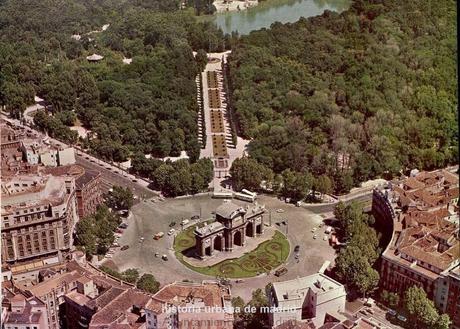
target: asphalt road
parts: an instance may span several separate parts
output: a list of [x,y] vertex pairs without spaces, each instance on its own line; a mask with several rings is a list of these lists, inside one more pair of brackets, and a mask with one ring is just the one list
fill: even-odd
[[[332,203],[328,204],[319,204],[317,205],[313,204],[303,205],[302,207],[309,210],[310,211],[317,214],[321,214],[331,212],[333,212],[336,204],[335,203]],[[355,196],[351,196],[343,203],[347,204],[353,201],[357,202],[361,202],[370,201],[372,198],[372,190],[371,190],[367,192],[364,192],[364,194],[358,194]]]
[[102,177],[103,183],[102,189],[106,192],[114,185],[119,185],[125,187],[130,187],[135,195],[141,199],[150,198],[157,195],[156,192],[137,183],[132,181],[132,179],[126,176],[126,173],[120,170],[115,170],[110,166],[101,161],[93,162],[84,158],[84,156],[76,155],[76,163],[80,165],[86,169],[92,170],[100,172]]
[[[183,265],[175,258],[174,253],[171,249],[174,237],[166,234],[158,242],[151,237],[158,232],[168,232],[171,220],[178,223],[184,218],[189,218],[194,215],[202,214],[202,218],[210,218],[212,211],[224,201],[219,199],[213,199],[209,196],[202,195],[190,198],[174,199],[167,199],[162,202],[155,198],[155,202],[148,200],[141,202],[132,208],[132,217],[128,220],[129,226],[118,241],[120,245],[130,245],[129,249],[125,251],[117,251],[111,260],[121,272],[129,268],[138,268],[142,272],[153,273],[162,285],[175,281],[186,279],[197,281],[214,278],[194,272]],[[261,195],[258,200],[260,204],[265,204],[267,209],[271,211],[272,226],[288,236],[291,246],[291,252],[296,245],[300,246],[299,261],[295,259],[293,251],[289,256],[285,266],[289,271],[279,279],[272,274],[243,279],[242,283],[236,283],[232,279],[232,292],[246,300],[250,299],[252,290],[265,287],[268,282],[281,281],[292,279],[317,272],[326,260],[333,262],[335,255],[335,250],[323,239],[325,227],[317,228],[323,219],[320,215],[314,214],[309,211],[291,204],[287,204],[275,198]],[[166,254],[170,259],[166,262],[155,256],[156,251],[161,255]],[[233,202],[243,205],[248,204],[234,199]],[[269,213],[267,213],[265,221],[269,222]],[[314,239],[313,227],[317,235]],[[175,228],[180,230],[180,226],[176,224]],[[144,240],[140,242],[139,238],[144,236]]]

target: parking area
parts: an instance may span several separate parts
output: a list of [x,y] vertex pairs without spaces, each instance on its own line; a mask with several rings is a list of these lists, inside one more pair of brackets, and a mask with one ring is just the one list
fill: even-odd
[[358,300],[351,302],[347,302],[346,307],[347,312],[354,315],[356,318],[361,317],[366,319],[372,323],[379,328],[384,329],[402,329],[407,321],[406,317],[392,310],[380,305],[374,303],[370,304],[366,303],[362,300],[358,299]]
[[[181,230],[180,222],[185,219],[189,220],[188,225],[198,222],[190,217],[197,216],[207,220],[212,217],[212,213],[224,200],[214,199],[207,195],[193,197],[178,199],[168,199],[161,201],[157,198],[150,199],[139,203],[132,208],[132,216],[128,221],[129,225],[117,242],[121,245],[130,245],[127,250],[115,252],[111,259],[120,271],[130,268],[138,268],[142,272],[152,273],[163,284],[186,279],[200,281],[209,277],[190,270],[176,259],[172,247],[174,239],[174,234],[168,235],[174,221],[173,227],[176,232]],[[253,289],[262,288],[269,282],[286,280],[315,273],[319,270],[323,263],[327,260],[332,262],[335,257],[335,250],[329,246],[329,241],[323,241],[324,227],[319,227],[323,219],[320,215],[312,213],[305,209],[291,204],[287,204],[273,197],[262,196],[257,200],[261,204],[265,204],[267,211],[265,221],[286,235],[290,242],[291,250],[285,266],[288,272],[277,278],[274,273],[244,280],[233,284],[232,292],[245,298],[250,298],[250,294]],[[152,237],[159,232],[164,232],[163,236],[157,240]],[[312,228],[316,228],[317,239],[313,237]],[[243,201],[232,200],[237,204],[246,205]],[[167,255],[168,261],[162,260],[161,255]],[[298,245],[298,253],[292,250]]]

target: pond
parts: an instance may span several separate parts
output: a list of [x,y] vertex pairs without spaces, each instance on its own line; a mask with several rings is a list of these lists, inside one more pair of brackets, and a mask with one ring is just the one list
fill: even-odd
[[285,23],[298,21],[302,17],[309,17],[322,14],[326,10],[341,12],[347,10],[352,0],[267,0],[261,2],[256,6],[245,10],[222,13],[207,17],[206,19],[215,22],[226,34],[236,30],[240,35],[248,35],[251,31],[263,28],[269,28],[272,23],[277,22]]

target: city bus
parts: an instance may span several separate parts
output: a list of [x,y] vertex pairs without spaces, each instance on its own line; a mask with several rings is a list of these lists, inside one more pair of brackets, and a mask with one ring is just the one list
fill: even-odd
[[212,197],[215,198],[221,198],[228,199],[226,198],[230,199],[234,196],[233,195],[231,192],[213,192],[213,193]]
[[258,195],[254,192],[252,192],[246,189],[242,189],[242,190],[241,192],[248,195],[253,196],[255,199],[257,196]]
[[234,198],[237,199],[249,202],[254,202],[256,198],[257,197],[253,196],[247,194],[235,192],[233,195]]

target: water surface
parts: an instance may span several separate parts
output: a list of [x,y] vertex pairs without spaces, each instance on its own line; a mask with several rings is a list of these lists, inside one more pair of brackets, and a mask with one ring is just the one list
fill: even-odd
[[255,7],[250,8],[246,10],[222,13],[207,17],[210,21],[214,21],[226,34],[235,31],[242,35],[249,34],[251,31],[263,28],[269,28],[272,23],[277,22],[285,23],[298,21],[302,17],[308,17],[320,15],[326,10],[341,12],[345,10],[349,7],[351,0],[265,0]]

